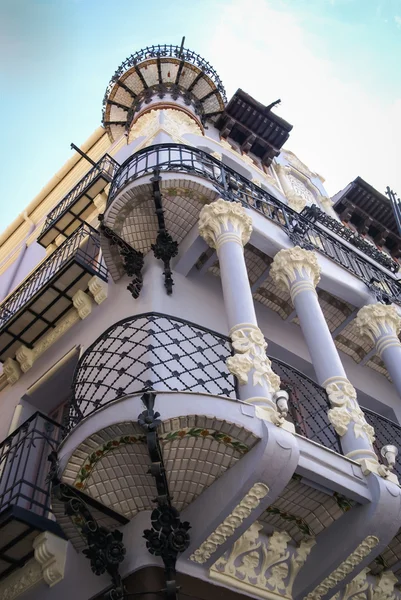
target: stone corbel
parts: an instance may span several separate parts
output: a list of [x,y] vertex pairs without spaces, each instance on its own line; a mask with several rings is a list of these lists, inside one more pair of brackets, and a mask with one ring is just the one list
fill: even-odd
[[45,582],[50,588],[63,579],[65,569],[67,546],[67,541],[62,539],[47,531],[45,531],[35,538],[33,543],[35,559],[41,567],[43,578]]
[[98,212],[103,214],[105,210],[107,202],[108,195],[103,191],[95,197],[93,201],[94,204]]
[[89,291],[92,296],[97,304],[101,304],[105,300],[107,299],[108,293],[108,283],[96,276],[94,276],[89,280],[88,285]]
[[21,376],[21,370],[19,365],[16,361],[11,358],[7,358],[3,366],[3,372],[6,377],[7,381],[10,385],[14,385],[18,380]]
[[20,365],[21,369],[24,373],[28,371],[32,366],[34,362],[35,358],[34,351],[22,345],[18,349],[16,353],[16,358]]
[[88,315],[89,316],[92,310],[92,302],[90,298],[86,293],[79,289],[72,298],[73,304],[77,311],[81,319],[85,319]]

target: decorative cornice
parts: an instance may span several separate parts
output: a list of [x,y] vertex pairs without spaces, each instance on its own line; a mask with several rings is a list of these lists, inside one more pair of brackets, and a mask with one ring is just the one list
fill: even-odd
[[397,337],[401,330],[401,319],[394,305],[386,305],[379,303],[365,306],[360,309],[355,320],[355,326],[361,336],[366,336],[376,344],[381,337],[391,335]]
[[49,532],[44,532],[35,538],[33,543],[34,551],[34,558],[27,563],[21,568],[12,573],[9,577],[0,582],[0,596],[1,600],[13,600],[43,581],[50,587],[53,586],[64,578],[67,548],[67,542],[60,538]]
[[4,580],[0,582],[0,598],[3,600],[13,600],[15,599],[42,581],[43,577],[41,566],[35,559],[32,559],[21,568],[16,571]]
[[214,202],[202,208],[199,219],[199,233],[210,247],[217,249],[226,241],[236,241],[243,246],[249,241],[252,231],[252,220],[242,205],[237,202],[229,202],[220,198]]
[[275,531],[269,538],[261,533],[263,526],[257,520],[234,544],[230,550],[211,567],[210,576],[215,579],[239,589],[252,596],[257,596],[271,600],[276,597],[292,600],[292,590],[295,579],[305,562],[316,541],[312,538],[305,540],[296,548],[287,545],[291,538],[287,532]]
[[[315,253],[297,246],[293,248],[280,250],[275,256],[270,270],[270,274],[274,282],[279,286],[290,291],[296,283],[304,282],[311,283],[314,289],[320,279],[320,274],[321,270]],[[297,293],[304,290],[300,288]]]
[[[81,320],[77,310],[75,308],[70,310],[64,318],[59,322],[55,328],[51,330],[46,334],[34,345],[33,349],[29,349],[24,346],[19,347],[16,353],[16,357],[21,366],[22,372],[27,372],[33,365],[36,360],[52,345],[61,337],[76,323]],[[16,368],[17,363],[13,361],[6,364],[11,377]],[[11,385],[17,381],[18,377],[15,381],[9,381]]]
[[255,483],[252,487],[231,513],[201,545],[190,557],[192,561],[201,564],[205,563],[216,552],[217,548],[226,542],[233,534],[238,527],[251,515],[252,511],[258,507],[262,499],[266,497],[269,491],[268,486],[263,483]]
[[379,539],[375,536],[367,536],[349,556],[345,561],[344,561],[310,593],[305,598],[305,600],[319,600],[345,579],[371,552],[379,543]]

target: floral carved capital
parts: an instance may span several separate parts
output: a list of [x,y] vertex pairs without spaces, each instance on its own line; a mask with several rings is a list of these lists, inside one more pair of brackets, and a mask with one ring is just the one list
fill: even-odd
[[211,248],[218,248],[220,239],[225,234],[231,234],[238,238],[239,243],[244,245],[249,241],[252,231],[252,219],[246,212],[243,206],[237,202],[229,202],[223,199],[219,199],[214,202],[203,207],[200,213],[199,222],[199,233]]
[[270,274],[274,282],[279,286],[287,290],[291,290],[291,286],[297,279],[309,279],[315,288],[320,279],[320,274],[321,270],[315,253],[296,246],[293,248],[280,250],[275,256],[270,270]]
[[271,394],[280,389],[280,377],[274,373],[271,367],[271,363],[266,354],[267,344],[262,332],[257,326],[249,324],[240,326],[231,332],[232,345],[235,352],[234,356],[228,358],[226,362],[228,368],[231,373],[236,376],[240,384],[244,384],[248,383],[250,373],[252,372],[252,383],[254,386],[261,385],[266,385]]
[[368,337],[375,343],[379,339],[381,335],[393,334],[397,337],[401,330],[401,319],[394,305],[386,305],[378,303],[365,306],[360,309],[355,320],[355,325],[360,335]]
[[356,391],[348,379],[340,377],[329,382],[325,387],[332,408],[328,412],[328,417],[338,435],[342,436],[346,434],[350,425],[352,423],[354,432],[356,438],[365,437],[373,444],[375,440],[375,433],[373,427],[368,424],[363,413],[358,404]]

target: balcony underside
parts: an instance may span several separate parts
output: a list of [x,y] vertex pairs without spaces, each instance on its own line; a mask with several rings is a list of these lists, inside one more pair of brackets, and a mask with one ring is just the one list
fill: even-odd
[[52,255],[24,282],[12,293],[0,307],[0,358],[3,362],[10,357],[14,357],[18,348],[22,345],[32,349],[34,344],[48,331],[54,329],[63,316],[73,307],[73,296],[78,291],[87,289],[89,279],[95,275],[107,282],[107,271],[97,260],[98,251],[96,234],[89,233],[86,227],[70,238]]
[[[158,229],[154,201],[152,195],[152,184],[143,178],[127,185],[111,204],[105,216],[107,225],[132,246],[145,254],[150,251],[151,245],[155,243]],[[165,173],[160,183],[166,226],[175,241],[180,243],[196,225],[203,205],[214,200],[218,194],[209,183],[195,173],[192,177],[177,173]],[[372,343],[355,335],[352,319],[355,315],[355,306],[320,288],[318,294],[323,311],[338,348],[353,358],[355,362],[365,364],[388,378],[388,375],[382,360],[372,352],[373,347]],[[254,299],[280,315],[282,319],[298,324],[289,293],[278,289],[269,275],[269,269],[274,251],[272,247],[272,256],[249,243],[245,248],[245,259]],[[102,248],[107,266],[114,280],[118,280],[124,273],[123,262],[116,246],[111,246],[107,240],[102,237]],[[219,277],[219,268],[216,254],[212,249],[208,249],[195,260],[196,268],[203,273],[207,271]]]
[[57,237],[61,235],[67,237],[71,236],[87,219],[95,208],[94,201],[97,195],[101,193],[111,181],[118,165],[111,157],[105,155],[78,183],[54,208],[49,214],[47,218],[42,231],[38,238],[38,242],[46,248],[55,241]]
[[21,508],[20,506],[10,506],[0,513],[0,579],[6,577],[15,570],[23,566],[33,555],[33,541],[42,531],[49,531],[60,537],[65,537],[60,525],[53,520],[36,514],[30,509]]

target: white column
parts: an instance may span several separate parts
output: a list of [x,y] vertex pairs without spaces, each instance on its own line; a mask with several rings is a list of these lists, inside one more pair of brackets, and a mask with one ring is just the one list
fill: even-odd
[[343,452],[349,457],[363,464],[367,471],[372,470],[377,472],[379,468],[377,458],[373,448],[374,430],[366,421],[363,413],[358,404],[355,389],[348,380],[317,297],[316,286],[320,278],[320,268],[315,253],[298,247],[282,250],[275,256],[270,272],[273,281],[279,286],[289,291],[309,350],[319,384],[325,388],[332,407],[327,413],[330,421],[341,438]]
[[398,335],[401,329],[401,319],[394,305],[384,305],[379,303],[365,306],[359,310],[355,323],[360,334],[369,338],[375,345],[376,352],[383,361],[398,392],[401,398],[401,345]]
[[249,241],[252,230],[252,220],[240,203],[219,199],[201,210],[199,221],[199,232],[209,246],[216,249],[219,261],[225,308],[233,347],[235,354],[227,360],[228,370],[238,378],[240,399],[256,405],[260,416],[278,425],[285,423],[284,418],[277,410],[273,397],[280,388],[280,378],[272,371],[271,363],[266,354],[267,344],[261,331],[258,326],[244,256],[244,245]]

